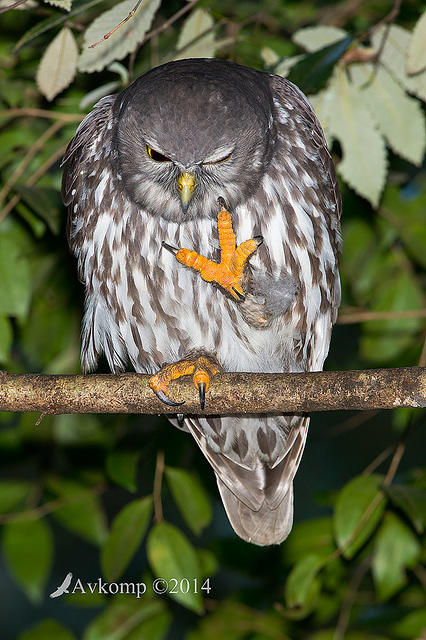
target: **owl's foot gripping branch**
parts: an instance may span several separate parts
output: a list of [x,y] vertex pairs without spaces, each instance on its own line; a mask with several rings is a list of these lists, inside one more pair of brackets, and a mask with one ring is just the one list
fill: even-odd
[[231,215],[227,210],[223,198],[218,198],[220,209],[217,221],[219,240],[221,252],[221,259],[219,263],[210,260],[194,251],[184,248],[176,249],[163,242],[163,247],[172,252],[180,263],[199,272],[202,278],[208,282],[215,282],[237,300],[244,300],[245,294],[242,285],[245,268],[249,258],[263,242],[262,236],[257,236],[242,243],[237,247],[236,242],[236,237],[233,229]]
[[171,381],[187,375],[193,375],[193,383],[199,392],[200,404],[202,410],[204,410],[205,404],[205,395],[209,388],[210,384],[210,378],[220,371],[219,365],[211,359],[205,356],[192,359],[184,360],[162,367],[159,372],[150,378],[149,383],[151,388],[162,402],[170,406],[180,406],[183,402],[175,402],[168,397],[168,386]]

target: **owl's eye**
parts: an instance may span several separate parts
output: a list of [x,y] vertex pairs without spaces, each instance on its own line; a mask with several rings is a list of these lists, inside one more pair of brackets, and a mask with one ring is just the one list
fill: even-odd
[[155,150],[147,145],[146,147],[147,153],[150,158],[156,162],[171,162],[170,158],[166,156]]
[[231,156],[232,154],[232,150],[230,153],[223,157],[216,160],[207,161],[203,162],[203,165],[214,165],[218,164],[223,163],[228,160]]

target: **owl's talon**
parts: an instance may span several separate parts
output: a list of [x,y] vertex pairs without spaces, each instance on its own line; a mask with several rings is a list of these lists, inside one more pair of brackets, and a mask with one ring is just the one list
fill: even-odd
[[256,235],[258,236],[254,236],[253,239],[254,240],[256,241],[258,247],[262,244],[264,240],[262,235]]
[[201,384],[200,382],[198,386],[200,405],[202,410],[204,410],[205,406],[205,399],[206,385],[203,381]]
[[163,241],[162,243],[162,247],[164,248],[175,256],[176,256],[179,250]]
[[180,413],[176,415],[176,418],[179,426],[182,427],[184,424],[185,415],[181,413]]
[[245,295],[241,293],[234,287],[232,287],[232,289],[238,297],[242,302],[245,301]]
[[159,399],[161,401],[165,404],[169,406],[180,406],[184,404],[184,402],[176,402],[172,400],[166,395],[164,391],[160,390],[154,390],[154,392]]

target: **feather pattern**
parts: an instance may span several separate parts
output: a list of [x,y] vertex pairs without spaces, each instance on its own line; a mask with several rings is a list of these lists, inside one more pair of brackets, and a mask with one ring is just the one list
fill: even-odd
[[[261,134],[268,137],[267,150],[263,150],[264,165],[261,177],[251,195],[235,198],[238,184],[219,183],[216,193],[235,202],[231,212],[238,243],[260,234],[265,241],[250,261],[250,283],[245,303],[236,303],[218,288],[203,281],[198,274],[181,266],[161,243],[194,249],[218,261],[219,247],[214,213],[215,189],[210,177],[210,188],[198,215],[174,219],[172,209],[165,216],[155,214],[129,193],[120,153],[124,145],[123,104],[134,105],[137,94],[104,97],[79,127],[64,156],[63,199],[69,210],[69,242],[77,257],[79,273],[87,292],[82,344],[82,364],[84,372],[95,368],[98,355],[104,352],[113,371],[123,371],[129,361],[136,372],[154,373],[163,365],[201,352],[214,354],[225,371],[292,372],[321,369],[329,347],[331,331],[341,297],[337,265],[340,246],[339,224],[341,201],[334,167],[320,126],[306,98],[293,84],[278,76],[247,70],[243,71],[261,79],[258,100],[262,102],[262,91],[269,91],[270,99],[263,109],[269,114]],[[306,415],[258,416],[239,417],[185,418],[185,429],[191,433],[214,470],[225,509],[236,532],[245,540],[262,545],[282,542],[291,530],[293,514],[293,480],[305,445],[309,421]],[[184,67],[200,74],[200,64],[217,71],[236,85],[241,67],[218,61],[181,61],[170,65],[195,64]],[[151,196],[154,210],[159,187],[146,185],[143,198]],[[260,327],[253,319],[260,310],[267,319]]]

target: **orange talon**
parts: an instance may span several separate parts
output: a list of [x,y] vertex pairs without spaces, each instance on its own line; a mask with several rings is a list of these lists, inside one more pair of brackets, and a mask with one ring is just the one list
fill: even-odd
[[194,361],[188,360],[184,360],[162,367],[158,373],[152,376],[149,381],[150,387],[161,401],[170,406],[180,406],[183,402],[175,402],[168,397],[168,386],[171,381],[186,375],[194,374],[193,379],[194,385],[199,392],[201,409],[204,410],[205,402],[205,395],[209,388],[210,384],[210,377],[219,372],[219,367],[205,356],[201,356]]
[[182,264],[198,271],[203,279],[208,282],[215,282],[232,295],[235,299],[243,300],[245,295],[241,283],[248,258],[254,253],[263,241],[261,236],[250,239],[236,246],[236,238],[233,228],[231,214],[226,210],[224,201],[220,197],[219,202],[221,206],[217,220],[221,259],[219,264],[193,251],[183,248],[179,249],[175,255],[177,260]]

